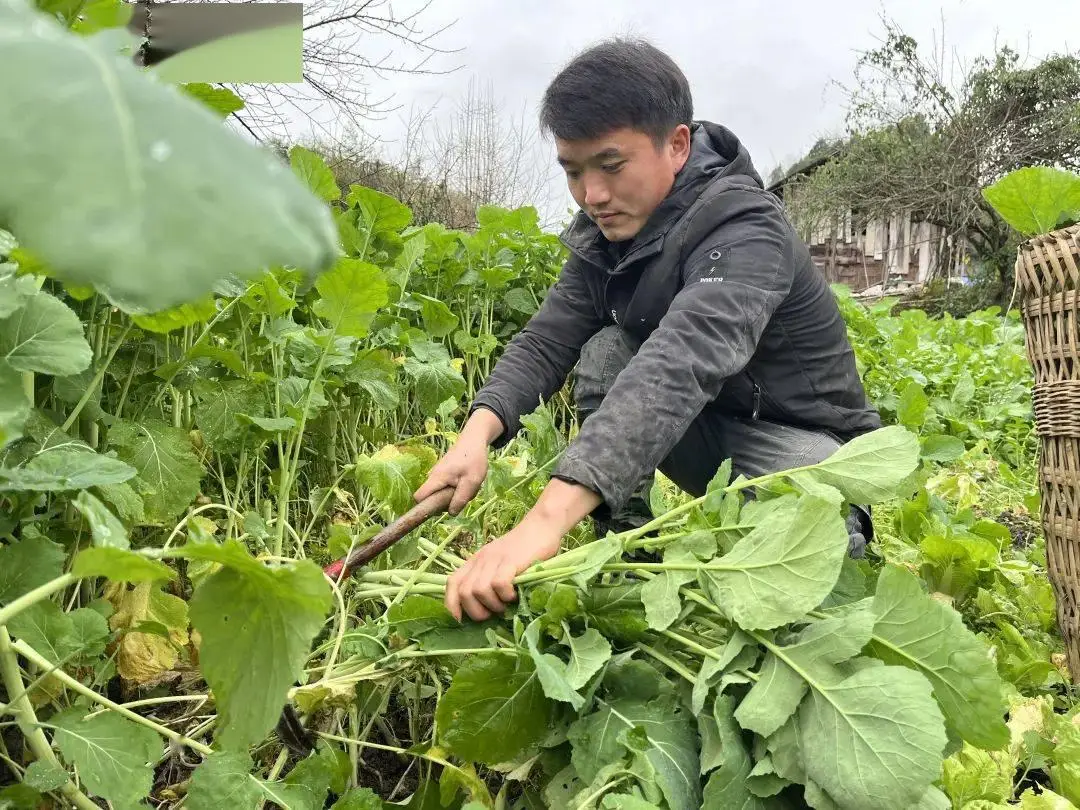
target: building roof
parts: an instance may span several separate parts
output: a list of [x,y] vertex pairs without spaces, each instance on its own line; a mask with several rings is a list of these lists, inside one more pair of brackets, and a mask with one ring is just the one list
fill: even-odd
[[842,149],[833,149],[812,158],[805,158],[797,163],[779,179],[768,185],[765,190],[776,194],[783,187],[787,185],[794,179],[799,176],[811,174],[823,165],[839,155]]

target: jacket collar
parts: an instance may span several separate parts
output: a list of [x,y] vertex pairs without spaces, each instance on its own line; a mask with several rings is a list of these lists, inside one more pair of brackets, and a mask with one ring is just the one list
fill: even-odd
[[672,189],[648,219],[642,229],[627,246],[620,261],[615,262],[611,245],[592,219],[579,210],[559,238],[571,251],[590,263],[609,270],[656,253],[662,248],[664,236],[695,202],[707,186],[719,178],[728,178],[738,175],[743,181],[763,188],[763,183],[745,147],[734,134],[724,126],[706,121],[695,121],[691,127],[691,151],[686,163],[676,177]]

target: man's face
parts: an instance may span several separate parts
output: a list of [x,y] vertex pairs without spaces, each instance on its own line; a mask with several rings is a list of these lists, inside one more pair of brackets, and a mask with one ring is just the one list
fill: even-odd
[[566,174],[570,191],[576,202],[595,223],[610,242],[630,240],[640,231],[652,213],[672,188],[676,175],[685,163],[690,150],[690,132],[687,126],[679,125],[666,139],[659,149],[647,134],[629,128],[619,129],[593,140],[571,141],[556,139],[558,159]]

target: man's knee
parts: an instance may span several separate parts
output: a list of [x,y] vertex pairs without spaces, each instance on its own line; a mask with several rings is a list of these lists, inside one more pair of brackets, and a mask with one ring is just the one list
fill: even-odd
[[587,412],[595,411],[623,369],[630,363],[640,346],[640,342],[630,333],[618,326],[612,325],[601,329],[583,346],[575,373],[574,396],[578,409]]

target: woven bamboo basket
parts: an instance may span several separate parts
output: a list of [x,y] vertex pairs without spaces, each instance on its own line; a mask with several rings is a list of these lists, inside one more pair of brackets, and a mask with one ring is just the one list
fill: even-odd
[[1041,520],[1046,540],[1048,572],[1056,597],[1058,622],[1067,647],[1069,672],[1074,683],[1080,683],[1080,224],[1029,239],[1019,248],[1015,271],[1021,296],[1028,357],[1034,370],[1033,404],[1036,430],[1040,440],[1039,478],[1042,503]]

